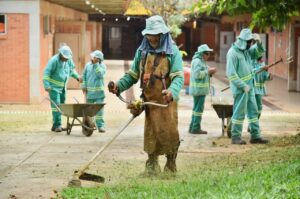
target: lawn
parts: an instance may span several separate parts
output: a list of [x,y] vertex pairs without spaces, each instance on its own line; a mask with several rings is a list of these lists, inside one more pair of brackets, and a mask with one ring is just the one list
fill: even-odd
[[163,174],[150,178],[140,177],[137,175],[130,175],[135,171],[132,167],[130,172],[124,165],[128,178],[120,178],[120,180],[112,184],[108,183],[101,184],[97,187],[83,188],[64,188],[57,196],[57,198],[94,198],[121,198],[178,198],[182,199],[207,198],[300,198],[300,133],[294,136],[278,137],[271,138],[271,144],[265,145],[255,145],[249,150],[239,153],[233,153],[215,154],[209,155],[205,158],[197,158],[197,154],[186,156],[183,155],[177,160],[182,162],[180,169],[175,177]]

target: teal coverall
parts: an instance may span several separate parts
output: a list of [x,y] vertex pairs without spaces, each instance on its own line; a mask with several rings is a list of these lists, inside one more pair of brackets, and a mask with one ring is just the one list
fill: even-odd
[[[258,112],[255,98],[254,87],[254,72],[252,67],[253,61],[259,57],[256,57],[258,51],[263,52],[264,50],[262,44],[258,43],[254,45],[248,50],[246,50],[247,41],[241,39],[237,39],[237,40],[228,51],[227,55],[226,74],[230,82],[230,87],[233,94],[234,99],[232,120],[232,130],[231,128],[232,139],[240,138],[242,132],[244,119],[246,114],[248,119],[250,129],[251,139],[255,139],[260,138],[260,130],[258,118]],[[249,92],[245,92],[244,90],[247,84],[250,88]]]
[[[258,73],[255,74],[255,84],[254,88],[255,96],[256,101],[258,110],[258,117],[259,119],[261,114],[262,108],[262,97],[266,95],[266,91],[265,84],[266,81],[271,80],[271,76],[269,72],[264,70],[262,72]],[[264,64],[266,63],[262,62],[255,61],[254,64],[254,68],[255,70],[259,70],[262,67],[266,65]]]
[[[50,89],[49,96],[50,94],[50,99],[58,105],[61,104],[65,103],[66,96],[67,84],[70,76],[71,77],[72,77],[78,80],[79,80],[79,76],[77,72],[75,71],[75,67],[73,62],[72,59],[68,59],[68,60],[64,62],[60,60],[60,55],[56,53],[49,61],[44,71],[43,78],[44,89]],[[53,120],[53,127],[56,128],[61,127],[61,113],[58,111],[53,103],[51,103],[52,112]]]
[[[92,103],[99,104],[103,103],[105,98],[104,87],[104,79],[106,72],[106,65],[103,63],[99,63],[93,64],[92,62],[88,62],[86,65],[82,75],[83,82],[82,84],[82,88],[85,88],[87,91],[87,103]],[[95,118],[96,120],[96,124],[98,128],[103,128],[105,127],[104,118],[103,119],[104,112],[103,108],[96,114]]]
[[196,52],[192,60],[191,67],[190,85],[189,87],[190,95],[192,95],[194,100],[193,110],[191,124],[190,122],[189,131],[191,133],[195,133],[200,131],[201,129],[201,124],[202,116],[204,108],[205,100],[206,95],[209,93],[209,82],[210,76],[208,73],[208,67],[205,61],[202,57],[203,52],[199,53],[200,52]]

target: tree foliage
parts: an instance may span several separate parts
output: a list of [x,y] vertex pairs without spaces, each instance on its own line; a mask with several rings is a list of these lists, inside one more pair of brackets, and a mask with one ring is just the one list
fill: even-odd
[[152,15],[158,15],[162,16],[166,23],[169,27],[173,38],[176,38],[181,32],[180,26],[187,20],[187,16],[184,15],[184,12],[190,10],[192,5],[192,0],[141,0],[141,2],[146,9],[150,10]]
[[300,0],[239,0],[199,0],[195,5],[195,9],[202,13],[210,14],[214,13],[219,14],[226,13],[232,16],[249,13],[252,15],[252,20],[250,26],[252,28],[257,27],[263,30],[271,26],[277,30],[282,30],[285,26],[291,19],[294,16],[299,16],[300,12]]

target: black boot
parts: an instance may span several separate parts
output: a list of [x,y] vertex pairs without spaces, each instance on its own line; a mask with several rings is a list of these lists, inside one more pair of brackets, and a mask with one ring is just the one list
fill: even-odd
[[247,142],[243,140],[239,137],[232,137],[232,143],[231,141],[232,144],[245,145],[246,143]]
[[161,172],[161,171],[158,161],[158,156],[153,154],[148,154],[148,160],[146,161],[145,170],[142,174],[142,176],[148,177],[149,176],[154,176]]
[[253,144],[265,144],[269,143],[269,140],[265,139],[260,137],[261,138],[251,139],[250,138],[250,143]]
[[176,173],[177,171],[176,165],[176,161],[177,153],[173,153],[173,154],[166,155],[167,159],[166,166],[165,164],[164,171],[167,172],[172,173]]

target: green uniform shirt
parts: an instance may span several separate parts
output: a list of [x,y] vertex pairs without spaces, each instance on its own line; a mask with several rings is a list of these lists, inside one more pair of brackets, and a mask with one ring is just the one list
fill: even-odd
[[[265,71],[263,71],[259,73],[255,74],[255,84],[254,88],[255,94],[262,95],[266,95],[266,91],[265,84],[266,81],[270,80],[270,74],[269,72],[264,70]],[[254,65],[254,69],[257,70],[258,70],[262,67],[266,65],[265,64],[264,62],[259,62],[255,61]]]
[[[172,81],[170,87],[167,89],[172,92],[173,98],[176,102],[179,98],[179,94],[184,82],[183,67],[182,57],[176,45],[173,45],[172,48],[173,54],[169,55],[167,53],[167,57],[170,63],[170,68],[169,75]],[[118,86],[120,93],[128,89],[129,88],[139,80],[140,74],[140,62],[142,59],[142,54],[140,50],[137,50],[131,68],[118,82]]]
[[229,50],[227,54],[226,74],[230,82],[230,86],[231,90],[234,95],[244,92],[243,90],[246,86],[247,84],[251,88],[255,87],[254,86],[254,75],[252,67],[253,61],[253,60],[258,58],[257,55],[257,51],[259,51],[263,52],[264,50],[261,44],[256,44],[252,46],[249,50],[241,50],[241,48],[237,45],[240,43],[235,42]]
[[194,96],[207,95],[209,92],[209,80],[208,67],[206,63],[203,59],[198,58],[194,58],[196,59],[193,59],[191,65],[190,84],[189,89],[190,95]]
[[92,64],[92,62],[88,62],[85,67],[82,77],[83,79],[82,88],[86,88],[87,90],[87,99],[101,99],[105,98],[104,87],[104,79],[106,72],[106,66],[104,63],[100,63]]
[[65,89],[70,76],[71,76],[78,80],[79,76],[77,72],[75,71],[75,67],[73,62],[72,59],[68,59],[68,60],[64,62],[60,60],[59,54],[55,54],[49,61],[44,71],[43,80],[44,88],[54,90],[60,93],[61,93],[63,89]]

